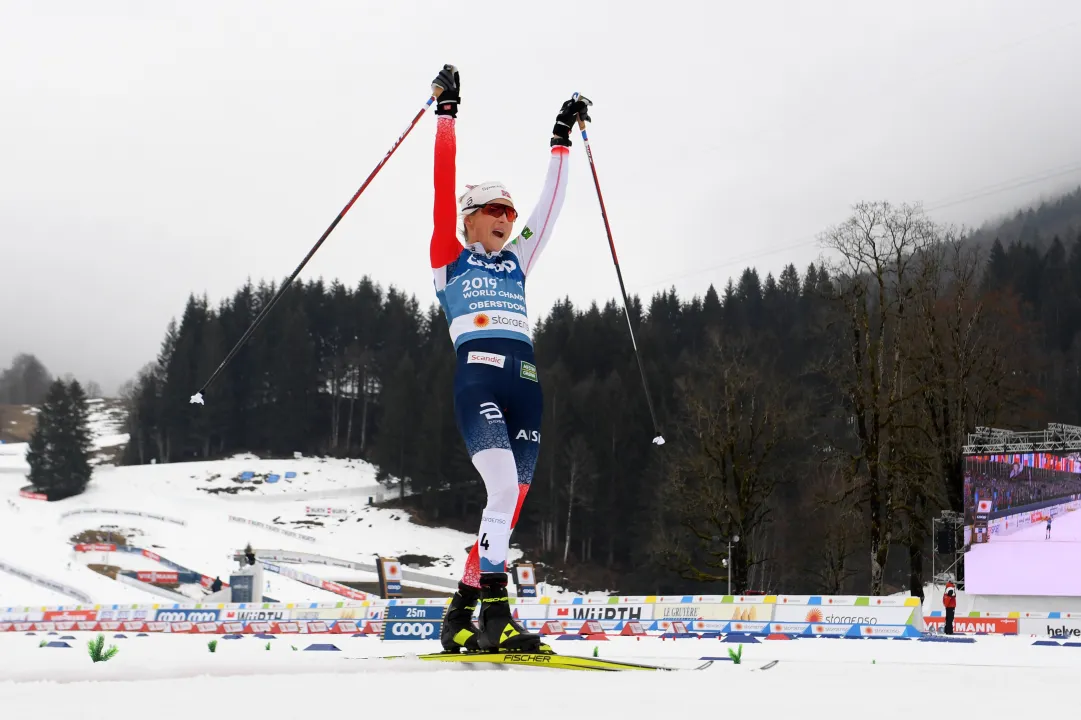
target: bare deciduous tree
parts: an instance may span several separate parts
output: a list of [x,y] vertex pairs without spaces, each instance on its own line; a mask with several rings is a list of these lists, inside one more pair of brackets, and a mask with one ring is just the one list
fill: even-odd
[[572,517],[576,503],[581,508],[588,507],[592,495],[591,491],[597,476],[596,464],[588,444],[581,435],[574,435],[566,451],[567,475],[567,484],[565,490],[567,506],[563,559],[564,563],[568,561],[571,539]]
[[899,476],[905,468],[901,410],[906,399],[905,376],[906,351],[899,339],[902,328],[916,310],[913,306],[920,266],[919,257],[935,240],[935,228],[918,206],[882,203],[859,203],[847,221],[826,231],[820,238],[821,245],[832,255],[829,265],[842,341],[831,367],[845,400],[844,412],[850,417],[854,443],[845,452],[846,495],[856,499],[869,513],[870,594],[883,593],[883,574],[893,538]]
[[844,473],[839,463],[829,460],[816,466],[810,477],[808,524],[817,531],[819,539],[815,546],[810,574],[819,584],[820,593],[836,595],[843,594],[847,581],[856,574],[854,566],[854,556],[861,538],[861,521],[860,512],[850,496],[845,493]]

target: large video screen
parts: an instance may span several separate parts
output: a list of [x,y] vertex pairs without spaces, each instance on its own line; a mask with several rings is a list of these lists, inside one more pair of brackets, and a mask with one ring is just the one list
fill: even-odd
[[970,547],[965,557],[965,588],[968,593],[1001,595],[1081,596],[1081,456],[1037,453],[965,456],[965,543]]

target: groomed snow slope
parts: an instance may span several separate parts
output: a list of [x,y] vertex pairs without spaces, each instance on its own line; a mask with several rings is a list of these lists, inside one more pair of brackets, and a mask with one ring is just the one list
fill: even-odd
[[[423,555],[435,564],[407,566],[448,580],[456,580],[475,536],[447,529],[423,527],[410,522],[407,513],[366,505],[386,492],[375,480],[376,468],[360,461],[311,458],[264,460],[244,454],[228,460],[124,467],[99,465],[85,494],[51,504],[19,497],[18,489],[27,482],[22,472],[0,474],[0,560],[77,588],[101,603],[158,602],[156,596],[120,584],[85,568],[84,563],[102,560],[74,555],[70,539],[85,531],[107,530],[126,536],[128,544],[150,550],[174,562],[212,577],[226,578],[236,566],[232,554],[250,542],[253,547],[312,553],[356,562],[373,563],[377,556]],[[342,600],[341,596],[269,573],[263,593],[282,602],[322,602]],[[55,592],[27,583],[4,593],[4,606],[56,604]],[[128,438],[118,431],[116,414],[99,410],[91,417],[96,446],[124,443]],[[325,579],[375,580],[353,570],[307,564],[302,570]],[[133,554],[120,567],[131,570],[168,569]],[[5,446],[3,460],[10,469],[23,462],[24,446]],[[115,510],[163,516],[183,524],[124,514],[97,513],[91,510]],[[344,514],[331,517],[307,516],[307,506],[321,506]],[[273,474],[279,476],[276,483],[261,481]],[[253,473],[251,480],[239,481],[244,473]],[[520,551],[512,550],[510,560],[520,557]]]

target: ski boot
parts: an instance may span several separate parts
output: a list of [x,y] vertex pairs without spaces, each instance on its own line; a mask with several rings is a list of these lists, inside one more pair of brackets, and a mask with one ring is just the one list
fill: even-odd
[[527,631],[514,619],[510,609],[507,591],[507,573],[482,573],[480,577],[482,606],[479,617],[479,645],[481,650],[533,653],[543,652],[551,654],[552,650],[548,645],[542,643],[540,636]]
[[480,589],[459,582],[459,587],[445,613],[440,638],[444,653],[474,652],[480,649],[478,642],[480,636],[472,618],[480,596]]

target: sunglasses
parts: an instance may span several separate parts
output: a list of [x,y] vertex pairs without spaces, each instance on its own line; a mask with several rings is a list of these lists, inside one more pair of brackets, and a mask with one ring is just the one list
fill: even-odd
[[512,223],[516,221],[518,214],[516,210],[509,206],[497,203],[490,203],[485,205],[471,207],[466,209],[474,209],[478,210],[486,215],[497,218],[505,214],[508,220]]

